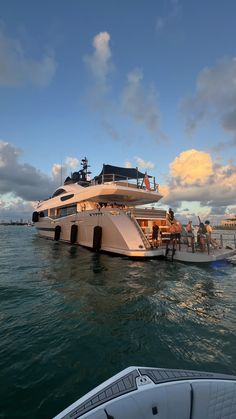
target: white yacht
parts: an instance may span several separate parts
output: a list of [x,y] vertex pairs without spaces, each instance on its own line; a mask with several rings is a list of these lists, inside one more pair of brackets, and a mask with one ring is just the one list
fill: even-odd
[[[57,189],[50,198],[39,202],[32,218],[40,236],[48,239],[76,244],[98,251],[104,251],[127,256],[142,258],[165,257],[172,260],[182,260],[186,262],[207,262],[228,257],[235,253],[235,249],[220,249],[204,253],[198,252],[186,242],[181,244],[171,241],[171,223],[165,210],[153,208],[155,204],[162,198],[154,177],[145,174],[134,168],[124,168],[105,164],[100,174],[89,181],[88,161],[85,157],[82,161],[82,169],[74,173],[65,180],[64,184]],[[158,241],[152,242],[152,229],[154,224],[158,224],[159,230]]]
[[54,419],[132,419],[150,419],[154,418],[163,419],[236,419],[236,376],[219,374],[215,373],[172,369],[134,367],[128,367],[89,392],[56,416]]

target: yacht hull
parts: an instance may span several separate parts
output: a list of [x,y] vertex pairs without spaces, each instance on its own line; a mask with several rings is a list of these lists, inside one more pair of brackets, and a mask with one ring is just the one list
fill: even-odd
[[[210,249],[209,253],[200,251],[196,248],[194,252],[187,246],[181,243],[181,251],[177,243],[174,249],[172,245],[168,245],[168,252],[165,243],[160,242],[158,248],[152,247],[151,242],[151,238],[146,236],[140,226],[137,219],[128,212],[118,209],[112,210],[96,210],[86,211],[57,219],[53,219],[48,217],[42,217],[35,225],[38,231],[39,236],[48,239],[55,240],[78,245],[98,251],[102,251],[134,258],[165,258],[170,261],[178,261],[186,263],[209,263],[220,260],[228,259],[236,254],[236,249],[230,248],[214,249]],[[142,210],[142,217],[150,217],[150,210]],[[100,229],[100,239],[96,235],[96,229]]]
[[[71,243],[75,244],[98,251],[102,251],[130,257],[141,258],[154,258],[163,256],[163,249],[157,248],[153,248],[142,231],[137,221],[125,212],[120,210],[106,211],[101,211],[94,210],[83,212],[54,220],[48,217],[43,217],[36,224],[39,236],[48,239]],[[72,242],[72,232],[73,226],[77,226],[77,231],[73,236]],[[97,237],[96,229],[100,229],[100,243]],[[60,227],[60,234],[55,233]]]

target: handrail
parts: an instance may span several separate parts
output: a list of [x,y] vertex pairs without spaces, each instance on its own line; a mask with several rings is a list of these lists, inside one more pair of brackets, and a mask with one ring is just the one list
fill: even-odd
[[[147,189],[143,183],[143,182],[139,183],[139,179],[134,179],[126,177],[122,175],[118,175],[114,174],[110,173],[112,174],[103,174],[95,179],[92,180],[91,184],[97,185],[100,184],[104,184],[110,182],[114,183],[125,182],[126,186],[130,186],[134,187],[135,186],[140,189],[144,189],[143,190]],[[154,191],[154,190],[158,191],[158,186],[155,182],[155,178],[151,177],[149,181],[150,181],[150,190]],[[154,180],[152,182],[151,178],[152,179]]]
[[151,246],[146,236],[140,226],[138,222],[132,213],[132,212],[128,211],[130,212],[127,212],[127,214],[131,219],[134,223],[134,226],[135,224],[137,230],[138,230],[140,236],[146,248],[151,248]]

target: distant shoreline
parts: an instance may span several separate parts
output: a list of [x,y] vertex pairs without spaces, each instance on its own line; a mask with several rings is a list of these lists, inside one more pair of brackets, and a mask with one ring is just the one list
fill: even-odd
[[34,225],[28,222],[1,222],[0,225],[1,227],[1,225],[6,226],[17,226],[15,225],[19,226],[26,225],[28,226],[29,225],[32,226],[30,225]]
[[218,225],[220,226],[215,226],[214,225],[213,230],[228,230],[226,231],[232,230],[236,230],[236,226],[224,226]]

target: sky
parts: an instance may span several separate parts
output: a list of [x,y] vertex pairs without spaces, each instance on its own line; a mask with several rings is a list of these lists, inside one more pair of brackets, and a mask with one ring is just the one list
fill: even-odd
[[51,195],[68,174],[81,168],[80,162],[86,155],[91,166],[92,177],[100,173],[103,163],[119,166],[134,167],[155,177],[163,196],[159,206],[165,208],[172,207],[182,221],[190,219],[196,222],[198,216],[210,219],[213,224],[236,213],[236,0],[49,0],[0,0],[0,220],[10,218],[30,218],[36,202]]

